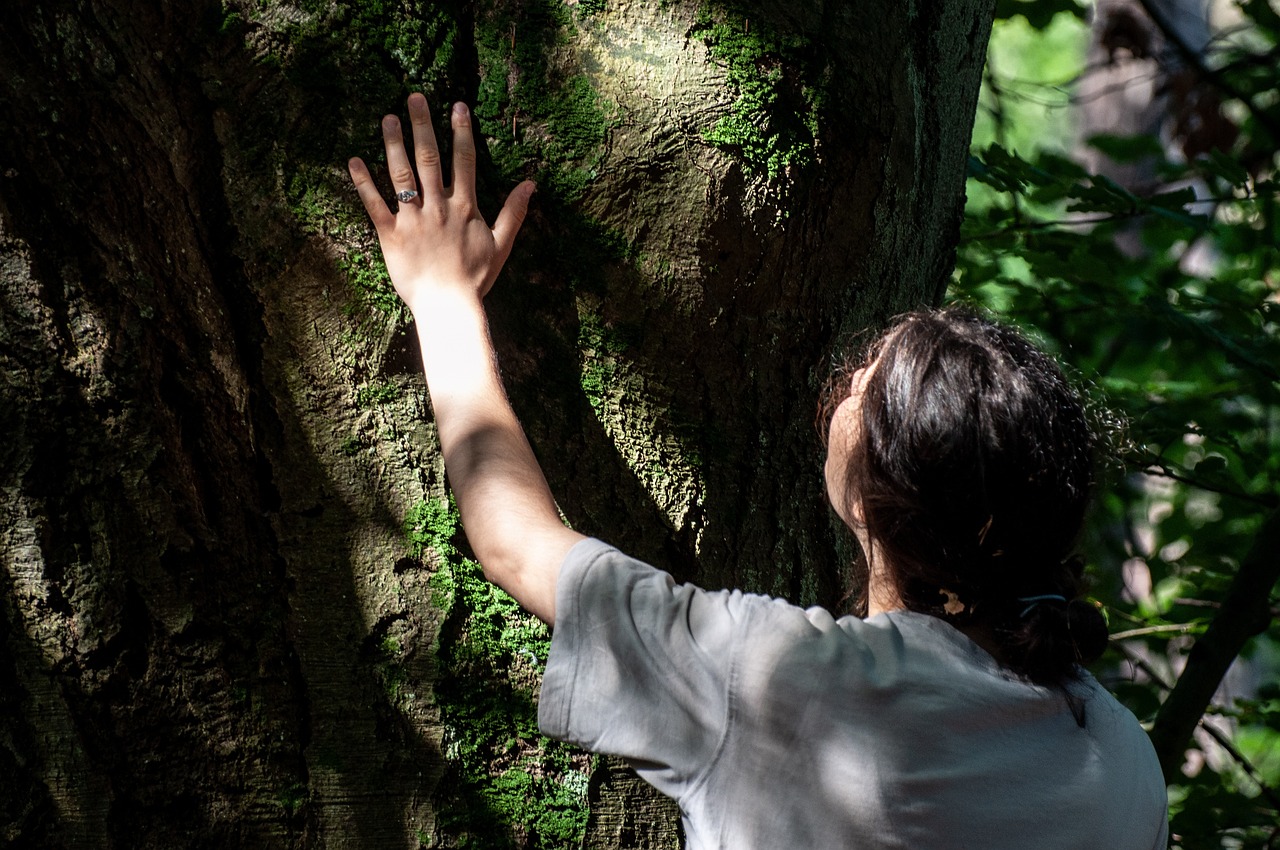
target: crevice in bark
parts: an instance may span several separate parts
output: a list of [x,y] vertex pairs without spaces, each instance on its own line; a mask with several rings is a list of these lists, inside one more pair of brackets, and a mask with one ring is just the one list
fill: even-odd
[[[382,31],[346,6],[320,11],[205,2],[193,9],[116,0],[82,0],[63,10],[21,1],[0,9],[0,119],[16,131],[0,140],[2,228],[29,245],[29,282],[5,281],[0,361],[22,389],[4,393],[13,445],[0,448],[6,491],[19,494],[30,543],[1,537],[33,560],[7,565],[0,679],[14,678],[19,713],[2,727],[25,836],[58,829],[68,845],[123,839],[137,846],[410,846],[435,826],[429,799],[443,767],[432,697],[439,618],[428,584],[432,565],[408,559],[401,524],[409,503],[445,492],[412,344],[401,328],[350,294],[351,254],[373,250],[365,225],[346,219],[341,157],[373,142],[376,116],[402,103],[405,71]],[[935,296],[958,212],[964,148],[939,135],[945,159],[921,165],[901,155],[915,127],[889,103],[907,35],[894,33],[870,52],[844,49],[844,40],[884,25],[871,10],[843,5],[748,4],[754,23],[808,36],[839,82],[820,132],[820,170],[786,209],[701,136],[728,103],[700,41],[685,37],[699,3],[609,3],[592,18],[571,10],[579,41],[556,41],[547,61],[591,66],[593,84],[626,79],[602,95],[610,123],[585,195],[571,204],[543,195],[509,274],[492,297],[493,326],[514,399],[573,525],[708,586],[734,585],[837,606],[845,591],[848,544],[836,537],[822,497],[819,438],[810,424],[827,365],[858,328]],[[589,846],[671,846],[671,812],[624,778],[599,773]],[[441,100],[478,93],[482,7],[471,3],[423,11],[460,43],[423,46],[420,56]],[[604,405],[583,386],[592,321],[620,337]],[[662,73],[617,75],[623,61],[654,62]],[[319,192],[323,221],[301,208],[307,189]],[[555,121],[529,128],[517,114],[520,133],[553,133]],[[359,401],[375,382],[388,401]],[[76,816],[56,807],[75,797],[84,805]],[[22,253],[0,237],[0,261]],[[937,197],[928,191],[943,172],[950,182]],[[483,163],[502,164],[496,141]]]

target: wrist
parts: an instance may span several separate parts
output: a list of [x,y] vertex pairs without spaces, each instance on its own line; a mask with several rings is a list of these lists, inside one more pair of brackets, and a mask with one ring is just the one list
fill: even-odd
[[412,289],[410,295],[402,298],[416,321],[420,324],[442,318],[461,314],[484,313],[483,298],[478,291],[459,286],[421,285]]

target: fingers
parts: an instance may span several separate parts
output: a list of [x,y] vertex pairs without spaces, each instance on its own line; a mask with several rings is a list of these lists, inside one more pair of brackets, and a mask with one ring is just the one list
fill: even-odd
[[393,115],[386,115],[382,122],[382,127],[389,174],[393,190],[397,194],[408,191],[417,194],[417,182],[406,152],[399,119]]
[[500,264],[504,262],[511,252],[516,235],[520,229],[526,216],[529,202],[536,189],[536,185],[531,181],[524,181],[512,190],[498,216],[493,228],[496,256]]
[[453,132],[453,173],[451,189],[452,197],[461,199],[474,206],[476,202],[475,186],[476,176],[476,151],[473,137],[469,110],[463,102],[456,102],[453,107],[451,117]]
[[[440,152],[435,136],[426,99],[418,92],[408,97],[408,108],[413,131],[417,176],[410,162],[399,118],[389,114],[382,119],[382,127],[388,170],[394,194],[402,197],[407,193],[418,194],[420,178],[422,192],[428,197],[442,198],[444,194]],[[449,196],[474,210],[476,206],[476,149],[472,131],[471,114],[465,103],[457,102],[451,110],[451,122],[453,133],[453,171]],[[495,242],[504,258],[509,252],[525,216],[529,199],[535,188],[530,181],[513,189],[494,227]],[[355,158],[348,163],[352,179],[370,217],[379,229],[394,224],[394,216],[380,196],[363,161]],[[412,201],[420,207],[424,199],[417,199]]]
[[441,158],[426,99],[421,93],[414,93],[409,96],[408,103],[418,175],[424,194],[431,193],[438,197],[444,191],[441,172]]
[[352,158],[348,164],[350,174],[359,196],[376,229],[381,232],[384,228],[394,225],[394,217],[379,193],[364,162],[358,158]]

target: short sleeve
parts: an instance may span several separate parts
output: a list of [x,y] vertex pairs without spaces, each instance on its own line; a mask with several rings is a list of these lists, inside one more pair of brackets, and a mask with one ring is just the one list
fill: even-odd
[[739,592],[707,592],[691,585],[677,585],[672,577],[595,539],[580,541],[565,558],[558,580],[555,621],[550,654],[539,701],[539,724],[544,733],[594,751],[624,757],[651,783],[678,800],[713,760],[725,734],[735,644],[749,610]]

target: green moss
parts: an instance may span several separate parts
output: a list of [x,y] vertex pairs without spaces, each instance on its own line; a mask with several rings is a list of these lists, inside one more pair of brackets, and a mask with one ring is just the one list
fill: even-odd
[[360,307],[370,307],[402,324],[407,323],[409,316],[408,309],[396,294],[381,256],[368,254],[362,251],[355,250],[349,252],[337,262],[339,269],[344,272],[352,287],[353,300],[350,305],[352,311]]
[[578,345],[581,356],[581,385],[585,395],[598,414],[603,412],[608,395],[619,377],[617,357],[638,343],[639,328],[607,324],[595,313],[585,312],[580,315]]
[[361,408],[369,408],[394,401],[400,397],[401,391],[397,385],[388,381],[378,381],[366,384],[358,389],[356,395],[356,405]]
[[[568,232],[557,233],[555,248],[575,277],[592,278],[610,257],[611,247],[569,206],[588,190],[604,160],[610,128],[618,121],[617,107],[597,92],[564,51],[577,23],[603,7],[601,0],[571,7],[558,0],[494,3],[472,15],[458,3],[417,0],[300,0],[291,17],[269,16],[250,8],[243,26],[227,17],[214,23],[229,41],[253,35],[252,51],[275,64],[287,80],[290,102],[233,102],[246,147],[236,156],[269,192],[284,173],[287,202],[300,233],[330,237],[346,253],[337,263],[353,285],[352,311],[368,307],[398,324],[409,317],[392,290],[381,258],[369,242],[369,224],[341,166],[349,155],[360,154],[377,174],[384,158],[376,128],[377,114],[397,107],[411,90],[423,91],[431,99],[438,130],[447,130],[447,112],[439,107],[457,97],[472,102],[482,140],[479,194],[485,210],[497,208],[496,192],[527,176],[540,182],[539,206]],[[456,49],[474,34],[475,55]]]
[[406,688],[409,683],[409,676],[408,671],[403,664],[387,661],[378,664],[376,668],[386,696],[392,705],[398,705],[410,695]]
[[440,561],[431,580],[435,602],[447,615],[438,648],[440,673],[435,692],[445,728],[446,775],[440,784],[437,825],[447,846],[478,848],[518,847],[559,848],[582,845],[587,817],[587,757],[538,733],[534,697],[551,643],[546,626],[522,611],[510,596],[485,580],[478,564],[462,555],[453,543],[459,526],[455,506],[429,499],[413,507],[405,523],[406,535],[420,557],[431,551]]
[[592,182],[603,159],[609,130],[616,121],[616,108],[597,93],[585,75],[567,74],[556,60],[556,54],[574,31],[573,16],[561,0],[533,0],[516,8],[499,5],[476,20],[476,44],[481,70],[475,113],[481,130],[489,139],[494,162],[507,180],[530,176],[568,203],[580,197]]
[[350,186],[346,173],[338,171],[333,164],[320,165],[304,162],[294,162],[288,177],[286,200],[289,209],[297,222],[306,233],[339,236],[347,236],[363,232],[368,226],[368,218]]
[[234,11],[226,11],[224,16],[219,24],[219,34],[226,35],[236,33],[241,31],[245,25],[244,17],[238,12]]
[[815,162],[820,111],[825,100],[826,72],[819,64],[812,44],[805,36],[773,30],[760,18],[747,18],[743,13],[709,3],[700,10],[690,34],[703,40],[715,61],[725,65],[727,81],[735,96],[731,111],[703,134],[710,143],[739,157],[748,173],[766,174],[771,179],[809,168]]
[[424,0],[302,0],[296,6],[297,15],[281,27],[276,51],[291,82],[304,88],[347,88],[354,93],[363,89],[366,97],[383,95],[387,89],[435,88],[445,77],[454,60],[458,31],[457,14],[450,3],[429,3]]
[[[287,203],[295,221],[304,233],[335,237],[340,245],[357,239],[368,232],[369,225],[367,215],[357,202],[344,174],[336,174],[333,166],[319,166],[303,162],[293,164],[286,194]],[[408,318],[408,312],[394,291],[381,254],[349,249],[336,263],[352,285],[350,308],[370,307],[397,322],[404,323]],[[335,181],[341,181],[341,192],[335,186]]]
[[298,783],[294,783],[278,791],[276,797],[277,804],[291,817],[303,806],[307,799],[308,791],[305,785]]

